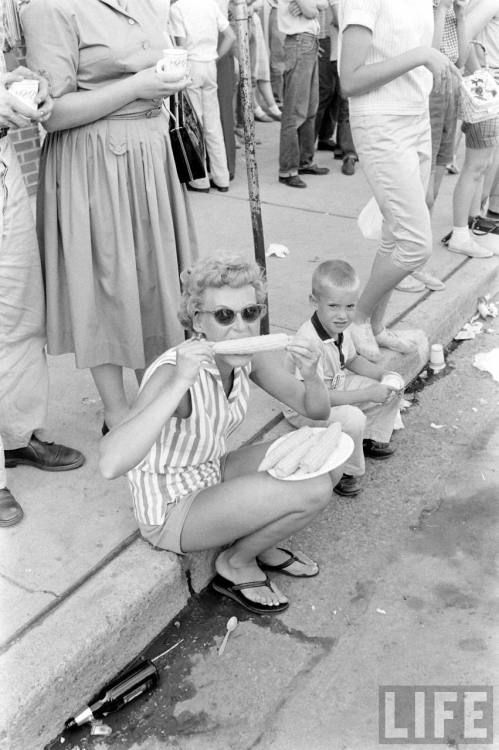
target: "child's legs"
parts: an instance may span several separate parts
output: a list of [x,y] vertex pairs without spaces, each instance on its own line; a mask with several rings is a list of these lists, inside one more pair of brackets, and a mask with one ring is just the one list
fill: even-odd
[[[378,442],[387,443],[390,441],[395,421],[399,410],[400,402],[400,398],[395,398],[386,403],[362,402],[359,406],[366,418],[366,422],[364,434],[364,439],[370,439]],[[354,374],[347,376],[345,384],[345,390],[358,390],[369,386],[378,382],[370,378]]]
[[346,404],[331,408],[329,420],[330,423],[337,421],[341,423],[342,431],[349,435],[352,439],[354,443],[354,448],[353,452],[342,468],[345,473],[354,476],[363,476],[365,473],[365,460],[363,450],[363,442],[366,423],[366,417],[358,407]]
[[216,68],[215,62],[195,63],[195,65],[202,65],[204,69],[204,79],[201,91],[203,118],[203,132],[210,163],[210,172],[213,180],[219,187],[227,187],[229,183],[229,173],[221,123],[217,89]]

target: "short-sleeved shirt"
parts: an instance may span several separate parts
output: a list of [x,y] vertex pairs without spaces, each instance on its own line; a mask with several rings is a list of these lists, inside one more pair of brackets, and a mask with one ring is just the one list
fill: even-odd
[[278,27],[282,34],[293,35],[301,33],[309,33],[318,36],[320,31],[320,26],[318,18],[307,18],[302,14],[294,17],[289,11],[289,7],[291,0],[278,0]]
[[185,39],[185,45],[190,59],[200,62],[209,62],[217,59],[218,33],[225,31],[229,24],[227,18],[220,9],[215,0],[178,0],[171,8],[170,19],[170,28],[174,36]]
[[[148,453],[138,465],[126,474],[131,487],[135,514],[139,523],[150,525],[161,525],[165,518],[168,504],[175,503],[195,491],[221,483],[221,458],[227,451],[226,439],[242,422],[247,410],[249,394],[249,374],[252,368],[249,364],[235,368],[232,389],[226,397],[218,368],[214,365],[204,367],[189,390],[191,402],[191,415],[185,419],[173,417],[164,425],[158,438]],[[176,363],[176,349],[170,349],[153,363],[143,376],[142,388],[159,366]]]
[[[344,0],[340,4],[340,48],[343,33],[348,26],[355,25],[366,27],[372,34],[372,43],[366,59],[366,65],[378,63],[397,56],[421,46],[432,47],[434,25],[432,0]],[[419,66],[387,83],[364,94],[350,97],[350,114],[420,114],[428,109],[428,98],[433,82],[432,73],[423,66]]]
[[[69,92],[93,90],[152,66],[162,57],[163,49],[171,45],[166,33],[169,8],[169,0],[128,0],[127,9],[121,8],[117,0],[32,0],[21,8],[27,44],[27,61],[30,68],[43,74],[48,78],[53,96],[58,97]],[[122,108],[120,112],[144,111],[144,100],[139,99]]]

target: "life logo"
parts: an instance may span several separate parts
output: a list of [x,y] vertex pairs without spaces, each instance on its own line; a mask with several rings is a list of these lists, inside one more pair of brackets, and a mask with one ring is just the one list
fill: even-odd
[[379,686],[379,744],[447,744],[454,747],[459,747],[463,744],[493,744],[493,688],[488,686],[404,686]]

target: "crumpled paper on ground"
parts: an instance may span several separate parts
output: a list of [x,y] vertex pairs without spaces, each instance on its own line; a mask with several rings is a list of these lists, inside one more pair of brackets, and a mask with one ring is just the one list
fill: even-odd
[[473,362],[473,366],[482,371],[490,373],[495,381],[499,383],[499,348],[496,348],[488,352],[481,352],[475,355]]
[[463,340],[474,339],[477,334],[481,332],[483,328],[483,324],[477,321],[472,323],[466,323],[460,331],[454,336],[454,340]]
[[268,248],[266,252],[266,257],[275,256],[281,258],[287,257],[290,251],[287,247],[281,244],[271,243]]

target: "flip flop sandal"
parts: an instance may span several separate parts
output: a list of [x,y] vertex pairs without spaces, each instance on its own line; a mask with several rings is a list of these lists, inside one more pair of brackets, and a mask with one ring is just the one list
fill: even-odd
[[267,605],[255,602],[246,597],[241,590],[246,588],[271,587],[271,580],[267,577],[262,581],[248,582],[237,584],[217,574],[211,583],[211,587],[218,593],[230,598],[252,613],[263,615],[264,614],[275,614],[285,611],[289,606],[289,602],[285,602],[277,605]]
[[262,561],[257,558],[257,562],[262,570],[266,570],[274,572],[278,572],[295,578],[309,578],[314,577],[320,573],[318,569],[316,573],[308,574],[295,574],[285,569],[290,566],[295,562],[301,563],[302,565],[306,565],[306,563],[295,555],[290,550],[283,548],[276,548],[290,556],[287,561],[286,559],[283,563],[274,565],[269,564]]

